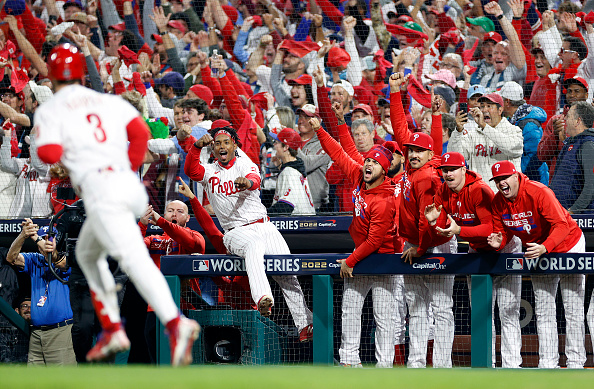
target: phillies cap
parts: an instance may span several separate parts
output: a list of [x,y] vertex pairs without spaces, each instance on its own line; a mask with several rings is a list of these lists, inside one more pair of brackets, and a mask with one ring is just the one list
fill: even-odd
[[318,108],[312,104],[305,104],[304,106],[296,110],[296,114],[299,115],[299,114],[303,114],[309,117],[315,117],[320,118]]
[[498,33],[494,31],[490,31],[492,32],[487,32],[484,36],[483,40],[484,42],[489,41],[494,41],[495,43],[499,43],[503,40],[501,35]]
[[490,181],[496,178],[496,177],[509,176],[517,172],[517,171],[513,163],[507,160],[503,160],[505,161],[498,162],[493,165],[491,169],[492,169],[492,178],[488,181]]
[[312,76],[308,74],[304,73],[297,78],[295,79],[287,80],[287,83],[292,86],[299,85],[311,85],[312,83]]
[[577,76],[573,76],[575,77],[565,80],[564,85],[565,89],[566,88],[570,85],[575,84],[577,84],[584,87],[587,91],[589,88],[588,83],[584,78]]
[[445,83],[451,87],[453,89],[457,88],[456,87],[456,78],[453,73],[449,70],[445,69],[442,69],[433,74],[427,75],[425,75],[425,77],[435,81],[441,81]]
[[154,33],[151,36],[153,40],[160,44],[163,44],[163,39],[161,35]]
[[500,94],[494,93],[490,93],[479,98],[479,102],[484,102],[486,101],[491,102],[497,104],[502,107],[503,107],[504,103],[503,104],[503,99]]
[[387,173],[389,169],[393,159],[392,151],[385,147],[381,145],[374,145],[367,153],[365,156],[365,159],[369,158],[374,160],[378,162],[382,166],[383,170]]
[[405,143],[405,146],[413,146],[421,148],[428,150],[433,150],[432,142],[433,143],[431,136],[427,134],[421,132],[417,132],[412,134],[411,135],[408,143]]
[[211,129],[214,129],[226,127],[232,127],[231,123],[230,122],[223,119],[218,119],[213,122],[211,126]]
[[467,95],[467,99],[469,99],[476,95],[476,94],[480,94],[481,96],[487,94],[485,87],[479,84],[474,84],[476,85],[472,85],[468,90]]
[[338,81],[340,82],[334,83],[334,84],[331,89],[335,89],[334,88],[339,86],[343,88],[351,97],[354,96],[354,88],[350,82],[343,80]]
[[126,30],[125,23],[126,22],[120,22],[122,23],[115,24],[108,27],[108,29],[111,29],[117,31],[122,31]]
[[403,152],[402,151],[398,145],[398,143],[393,141],[387,141],[382,145],[385,147],[389,149],[393,153],[397,153],[402,156],[403,156]]
[[370,106],[366,104],[359,104],[355,106],[352,111],[353,113],[357,110],[360,110],[364,112],[364,113],[373,117],[373,112]]
[[291,128],[283,128],[279,133],[270,132],[270,136],[274,139],[286,145],[292,149],[297,150],[301,147],[302,143],[301,138],[298,132]]
[[461,153],[455,152],[448,152],[444,154],[443,154],[441,158],[441,163],[440,167],[464,167],[465,165],[465,161],[464,157]]
[[522,87],[518,83],[511,81],[507,81],[509,82],[505,82],[503,86],[499,92],[502,98],[508,99],[514,101],[524,100],[524,95]]
[[171,20],[168,22],[168,26],[180,30],[180,31],[184,35],[187,30],[186,26],[181,21],[177,20]]

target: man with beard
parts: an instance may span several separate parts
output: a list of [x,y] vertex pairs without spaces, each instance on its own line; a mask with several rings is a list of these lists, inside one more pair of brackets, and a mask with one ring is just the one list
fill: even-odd
[[500,88],[507,81],[516,81],[522,85],[526,77],[527,68],[525,54],[517,33],[510,21],[504,16],[500,6],[497,2],[493,1],[484,6],[486,12],[495,16],[499,20],[503,30],[509,41],[503,41],[496,44],[493,50],[493,71],[486,74],[481,78],[480,83],[489,91],[494,91]]
[[[434,227],[437,234],[447,237],[456,235],[470,243],[469,253],[494,251],[489,245],[487,239],[493,230],[493,225],[491,213],[491,203],[495,194],[477,173],[466,169],[463,155],[456,152],[448,152],[441,157],[441,172],[445,181],[434,196],[434,202],[425,209],[425,216],[430,225]],[[503,368],[520,368],[522,361],[520,353],[521,345],[521,331],[519,317],[520,313],[521,281],[521,275],[507,275],[503,276],[495,276],[493,280],[493,312],[496,299],[498,303],[502,332],[501,352]],[[521,245],[519,239],[509,239],[509,244],[501,251],[505,253],[521,252]],[[492,362],[495,367],[495,341],[496,337],[494,321],[492,323]],[[447,228],[444,218],[439,218],[444,211],[450,224]]]
[[[547,253],[585,253],[585,237],[576,222],[557,200],[552,190],[540,183],[530,180],[523,174],[518,172],[510,161],[502,161],[492,165],[492,175],[498,189],[492,203],[493,232],[487,239],[490,246],[498,250],[508,244],[507,233],[520,237],[523,246],[527,247],[525,259],[537,259]],[[538,368],[559,369],[559,354],[555,299],[559,283],[561,283],[561,291],[566,321],[566,335],[565,354],[567,358],[567,367],[581,369],[586,361],[584,311],[585,278],[584,274],[568,274],[564,275],[531,275],[535,297],[539,352],[539,361]]]
[[[361,312],[366,295],[372,290],[375,322],[377,326],[375,339],[377,367],[392,367],[394,352],[393,343],[392,298],[392,275],[386,275],[353,277],[353,269],[359,261],[374,253],[393,253],[395,232],[394,227],[394,220],[396,213],[394,190],[390,180],[386,176],[392,161],[392,151],[380,145],[373,146],[365,155],[365,161],[363,165],[353,160],[329,134],[322,129],[318,118],[311,118],[310,123],[316,131],[325,150],[347,176],[353,186],[353,200],[354,204],[353,219],[349,231],[355,243],[355,250],[346,260],[338,260],[341,266],[340,274],[344,281],[344,289],[342,307],[342,327],[341,344],[339,352],[341,365],[351,367],[361,367],[359,352],[361,329]],[[339,124],[345,123],[339,117]]]

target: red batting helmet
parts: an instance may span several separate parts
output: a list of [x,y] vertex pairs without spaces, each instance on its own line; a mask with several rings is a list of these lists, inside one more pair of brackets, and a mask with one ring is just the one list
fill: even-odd
[[85,61],[84,57],[77,47],[68,43],[56,46],[50,53],[48,62],[49,74],[49,78],[53,80],[63,81],[80,80],[85,76]]

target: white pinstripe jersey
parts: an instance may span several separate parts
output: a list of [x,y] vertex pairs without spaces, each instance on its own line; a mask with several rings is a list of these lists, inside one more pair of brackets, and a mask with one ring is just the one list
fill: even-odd
[[204,177],[201,182],[204,186],[209,200],[222,227],[227,231],[232,228],[238,227],[263,218],[267,216],[267,211],[260,199],[260,190],[248,190],[238,191],[235,187],[234,182],[239,177],[244,177],[249,174],[253,174],[260,175],[258,166],[252,162],[249,158],[240,156],[235,158],[233,165],[229,168],[222,167],[218,162],[203,165],[205,169]]

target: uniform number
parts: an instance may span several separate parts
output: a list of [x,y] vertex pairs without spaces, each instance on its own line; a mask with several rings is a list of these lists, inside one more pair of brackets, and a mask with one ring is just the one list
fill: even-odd
[[106,133],[104,129],[102,128],[102,124],[101,120],[99,116],[95,114],[89,114],[88,116],[87,114],[87,119],[90,124],[95,127],[94,134],[96,140],[100,143],[102,143],[106,141]]

